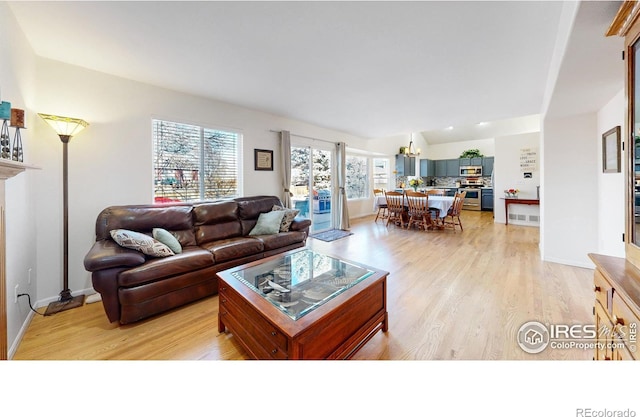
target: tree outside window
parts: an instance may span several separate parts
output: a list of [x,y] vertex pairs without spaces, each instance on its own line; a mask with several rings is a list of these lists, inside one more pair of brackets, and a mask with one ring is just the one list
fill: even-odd
[[346,193],[348,199],[366,198],[369,194],[369,187],[368,158],[360,156],[347,155],[346,160]]

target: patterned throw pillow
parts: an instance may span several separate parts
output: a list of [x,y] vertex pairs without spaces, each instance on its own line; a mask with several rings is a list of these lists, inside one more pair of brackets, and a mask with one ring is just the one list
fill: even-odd
[[147,255],[158,257],[165,257],[174,255],[174,253],[168,246],[145,234],[123,229],[115,229],[110,231],[111,236],[116,243],[123,247],[137,250]]
[[295,217],[299,214],[300,210],[294,209],[290,209],[282,207],[278,205],[274,205],[271,211],[283,211],[285,212],[280,228],[280,232],[288,232],[293,221]]
[[182,253],[182,246],[178,240],[173,234],[166,230],[161,228],[153,228],[152,233],[153,238],[166,245],[176,254]]

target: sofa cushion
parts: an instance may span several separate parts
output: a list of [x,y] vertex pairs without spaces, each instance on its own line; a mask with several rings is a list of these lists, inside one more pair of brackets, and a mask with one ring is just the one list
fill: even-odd
[[294,209],[289,209],[278,205],[274,205],[272,209],[274,211],[284,211],[285,214],[281,223],[280,230],[282,232],[289,232],[291,224],[295,218],[300,212],[300,210]]
[[[110,231],[116,229],[125,229],[150,234],[153,228],[163,228],[173,232],[178,230],[183,231],[192,231],[193,227],[192,206],[185,203],[171,206],[155,205],[113,206],[104,209],[99,215],[96,222],[96,240],[108,239],[110,235]],[[181,242],[184,247],[185,243]]]
[[123,247],[137,250],[147,255],[158,257],[165,257],[174,255],[174,252],[166,245],[158,241],[152,237],[138,232],[122,229],[114,229],[110,233],[114,241]]
[[259,215],[257,223],[249,233],[250,236],[261,235],[268,235],[275,234],[280,232],[280,228],[284,215],[284,211],[272,211],[267,213],[262,213]]
[[125,287],[131,287],[144,283],[182,274],[201,269],[214,265],[213,255],[209,251],[195,247],[185,247],[181,253],[170,257],[149,259],[146,263],[121,272],[118,277],[119,285]]
[[173,252],[177,254],[182,252],[182,247],[180,243],[176,237],[168,231],[164,229],[160,228],[154,228],[152,231],[153,238],[168,246]]
[[242,231],[240,222],[238,219],[238,209],[237,204],[233,201],[220,201],[222,202],[204,203],[196,205],[193,210],[194,216],[196,243],[200,245],[213,241],[242,236]]
[[263,243],[264,249],[266,251],[282,248],[287,246],[296,244],[297,243],[304,242],[306,235],[304,232],[281,232],[276,234],[255,236],[252,238],[259,240]]
[[220,240],[211,242],[201,245],[202,248],[211,252],[216,263],[221,263],[229,260],[236,259],[260,253],[264,250],[264,246],[261,240],[244,237],[237,237],[235,238]]

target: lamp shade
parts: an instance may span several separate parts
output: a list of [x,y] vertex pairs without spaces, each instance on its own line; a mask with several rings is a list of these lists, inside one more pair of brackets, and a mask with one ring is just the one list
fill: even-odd
[[66,136],[70,137],[78,133],[90,124],[85,121],[81,119],[38,113],[56,132],[60,136]]

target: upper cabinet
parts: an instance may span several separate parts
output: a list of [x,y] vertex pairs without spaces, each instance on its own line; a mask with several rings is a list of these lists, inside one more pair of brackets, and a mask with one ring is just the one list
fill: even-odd
[[435,162],[437,161],[426,159],[420,159],[420,176],[423,177],[431,177],[435,176]]
[[459,163],[459,166],[481,166],[482,164],[483,158],[481,157],[475,157],[473,158],[460,158],[458,159]]
[[494,163],[494,157],[483,157],[482,160],[483,176],[487,176],[488,177],[492,175]]
[[414,157],[410,157],[400,154],[396,155],[396,170],[398,176],[416,176],[415,172],[416,158]]

